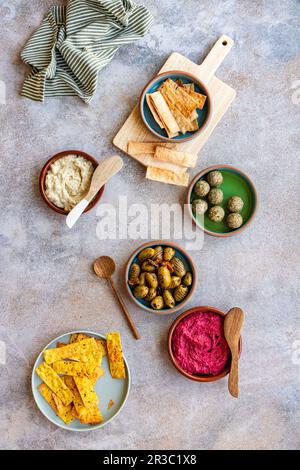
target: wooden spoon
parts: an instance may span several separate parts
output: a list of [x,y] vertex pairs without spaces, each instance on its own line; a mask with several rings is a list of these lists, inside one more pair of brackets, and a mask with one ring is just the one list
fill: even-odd
[[239,393],[238,380],[238,372],[239,350],[239,344],[240,334],[244,321],[244,311],[240,308],[236,307],[229,310],[225,317],[224,324],[224,331],[225,337],[231,351],[231,356],[232,356],[230,373],[229,374],[228,387],[230,394],[236,398],[238,398]]
[[122,159],[118,156],[113,156],[105,159],[97,166],[93,174],[89,190],[87,194],[68,214],[66,218],[66,223],[69,228],[72,228],[73,226],[89,204],[104,184],[113,176],[120,171],[123,165]]
[[130,315],[124,302],[113,281],[112,276],[116,268],[115,263],[113,259],[107,256],[101,256],[95,260],[93,267],[95,273],[98,277],[107,279],[115,294],[119,302],[128,323],[136,339],[140,339],[140,335]]

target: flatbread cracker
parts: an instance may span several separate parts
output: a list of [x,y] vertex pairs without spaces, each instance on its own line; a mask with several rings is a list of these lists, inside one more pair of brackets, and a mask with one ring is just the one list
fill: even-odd
[[[106,341],[104,339],[94,338],[98,348],[102,354],[99,365],[100,367],[102,358],[103,357],[107,355]],[[82,339],[92,338],[84,333],[76,333],[76,336],[74,336],[73,342],[78,342],[84,340]]]
[[72,393],[68,388],[65,383],[52,368],[47,363],[43,362],[36,368],[36,372],[46,385],[60,398],[64,405],[67,405],[71,403],[73,399]]
[[150,94],[146,94],[146,101],[151,112],[153,116],[153,117],[161,129],[164,129],[164,124],[161,119],[154,105],[150,96]]
[[98,398],[96,393],[94,389],[92,381],[86,377],[74,377],[74,381],[75,383],[81,398],[85,406],[88,407],[92,404],[94,403],[98,404]]
[[72,404],[67,405],[67,406],[63,404],[60,398],[54,393],[52,393],[52,396],[57,408],[58,416],[67,424],[68,424],[74,420],[74,417],[72,412],[73,406]]
[[121,340],[120,333],[116,332],[112,332],[107,334],[107,346],[109,362],[110,370],[111,374],[113,378],[125,378],[126,376],[125,365],[122,350]]
[[86,407],[83,402],[74,380],[73,377],[67,376],[66,375],[65,380],[67,385],[72,392],[74,399],[73,398],[74,407],[77,417],[81,422],[83,424],[96,424],[102,422],[103,418],[99,409],[96,403],[93,403]]
[[44,351],[44,359],[47,364],[51,364],[59,360],[65,359],[69,359],[92,363],[93,362],[98,365],[101,358],[101,354],[97,345],[94,338],[88,338],[81,341],[73,343],[63,347],[50,349]]
[[162,161],[170,162],[180,166],[187,167],[195,167],[197,162],[197,155],[184,152],[181,152],[173,150],[160,147],[157,147],[153,158]]
[[155,181],[162,182],[167,184],[171,184],[181,186],[187,187],[189,182],[189,174],[186,172],[182,174],[177,174],[173,172],[153,167],[148,167],[147,170],[146,174],[146,178]]
[[58,413],[58,412],[55,401],[54,400],[52,395],[53,393],[51,389],[44,383],[41,383],[37,388],[41,394],[47,402],[55,412],[57,415]]
[[165,147],[167,148],[176,149],[177,145],[172,143],[152,142],[132,141],[128,141],[127,152],[132,155],[149,154],[154,154],[157,146]]
[[172,103],[186,118],[190,117],[192,112],[197,108],[197,103],[189,94],[183,87],[179,86],[171,79],[167,79],[159,88],[159,92],[164,96],[164,99],[166,95]]
[[61,360],[53,363],[52,367],[56,373],[70,376],[85,377],[92,379],[95,377],[95,366],[87,363],[82,362],[68,361]]
[[161,93],[158,91],[149,95],[149,99],[150,99],[161,121],[162,122],[167,133],[170,138],[175,137],[179,133],[180,129],[166,102],[164,98]]

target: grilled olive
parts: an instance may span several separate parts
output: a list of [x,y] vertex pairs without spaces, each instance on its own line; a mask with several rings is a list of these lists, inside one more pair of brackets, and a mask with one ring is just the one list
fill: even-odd
[[151,302],[151,307],[156,310],[159,310],[163,308],[164,307],[164,303],[163,298],[162,296],[156,296]]
[[155,272],[156,268],[155,265],[151,264],[148,260],[145,260],[142,264],[142,270],[148,272]]
[[173,296],[169,290],[164,290],[163,293],[163,298],[164,302],[167,307],[172,308],[175,306],[175,301]]
[[165,261],[169,261],[174,257],[175,253],[175,252],[174,248],[170,247],[166,247],[164,250],[163,255],[163,257]]
[[186,270],[183,263],[179,258],[175,257],[171,260],[171,262],[173,269],[174,274],[180,277],[182,277],[186,274]]
[[146,285],[146,273],[144,272],[140,274],[139,279],[139,284],[140,286],[145,285]]
[[158,286],[158,282],[157,275],[154,273],[149,273],[147,272],[145,277],[146,283],[150,288],[155,288],[155,290]]
[[170,286],[171,282],[171,276],[170,272],[166,266],[160,266],[158,270],[158,279],[159,283],[162,288],[167,288]]
[[153,257],[155,253],[155,250],[153,248],[149,247],[147,247],[140,252],[138,256],[139,261],[142,262],[148,259]]
[[157,292],[156,288],[152,287],[149,290],[149,291],[146,297],[145,298],[146,301],[150,302],[157,296]]
[[134,292],[134,296],[137,298],[145,298],[147,295],[149,291],[149,288],[147,286],[143,285],[139,285],[135,287]]
[[191,286],[192,284],[193,278],[191,273],[189,272],[187,272],[184,277],[183,276],[182,283],[186,286]]
[[155,261],[161,261],[163,258],[163,250],[162,246],[157,246],[154,248],[154,252],[155,252],[152,258]]
[[141,268],[140,270],[140,266],[136,263],[133,263],[130,268],[129,273],[129,282],[132,283],[138,283],[138,278],[140,274]]
[[177,287],[181,284],[181,278],[178,276],[171,276],[171,282],[169,288],[172,289],[176,288]]
[[174,298],[176,302],[181,302],[187,295],[189,290],[187,286],[181,284],[181,285],[176,288],[174,292]]

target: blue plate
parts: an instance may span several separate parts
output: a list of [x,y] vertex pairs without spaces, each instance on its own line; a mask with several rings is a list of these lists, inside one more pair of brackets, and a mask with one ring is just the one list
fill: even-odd
[[[192,297],[195,291],[197,284],[197,274],[194,263],[192,259],[185,250],[184,250],[175,243],[173,242],[168,242],[157,240],[142,245],[132,254],[127,263],[125,271],[125,278],[126,288],[132,300],[139,306],[145,310],[151,313],[156,314],[167,314],[174,313],[182,308]],[[138,260],[138,255],[144,248],[151,247],[155,248],[157,246],[162,246],[163,248],[168,246],[175,248],[175,256],[179,258],[183,263],[186,270],[191,272],[193,277],[193,282],[191,286],[187,296],[182,302],[176,303],[175,308],[164,308],[160,310],[156,310],[152,308],[149,302],[142,299],[136,298],[133,294],[134,288],[128,284],[129,274],[130,269],[133,263],[141,264]]]
[[[126,370],[126,379],[115,379],[111,377],[107,356],[103,357],[101,367],[105,370],[105,374],[96,382],[95,389],[99,399],[99,408],[103,417],[103,422],[96,425],[82,424],[76,419],[67,425],[56,415],[54,411],[39,392],[37,388],[42,382],[39,376],[35,373],[35,369],[43,362],[43,350],[39,355],[34,365],[32,373],[32,390],[35,401],[38,407],[47,419],[57,426],[67,430],[76,431],[87,431],[101,428],[107,424],[118,415],[125,404],[129,394],[131,381],[129,368],[126,359],[124,358]],[[56,338],[49,343],[44,349],[55,348],[58,341],[61,342],[69,343],[70,335],[74,333],[80,333],[78,331],[67,333]],[[80,331],[80,332],[99,339],[106,339],[104,335],[88,331]],[[108,410],[108,404],[110,400],[114,400],[114,405]]]
[[[145,124],[152,133],[163,140],[172,141],[177,141],[181,142],[189,140],[195,137],[198,133],[203,131],[207,124],[211,115],[211,102],[210,95],[206,87],[195,77],[187,73],[176,71],[171,72],[166,72],[158,75],[147,84],[142,93],[140,100],[140,110],[142,118]],[[148,106],[146,99],[147,94],[157,91],[161,84],[169,78],[175,81],[178,79],[185,83],[194,83],[195,87],[195,91],[207,96],[203,110],[197,109],[198,117],[199,129],[193,132],[188,132],[184,134],[179,133],[178,137],[169,138],[165,130],[160,128],[153,116]]]

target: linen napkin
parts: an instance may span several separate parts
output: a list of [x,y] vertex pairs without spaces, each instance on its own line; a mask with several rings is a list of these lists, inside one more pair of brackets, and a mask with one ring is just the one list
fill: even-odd
[[41,26],[30,39],[21,54],[22,60],[32,67],[32,71],[25,79],[21,94],[26,97],[38,101],[44,101],[45,97],[78,95],[86,103],[90,102],[96,90],[98,73],[103,67],[109,63],[120,46],[131,43],[146,34],[153,22],[153,17],[146,7],[142,5],[137,5],[130,0],[69,0],[67,6],[54,6],[50,8]]

